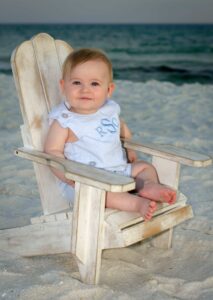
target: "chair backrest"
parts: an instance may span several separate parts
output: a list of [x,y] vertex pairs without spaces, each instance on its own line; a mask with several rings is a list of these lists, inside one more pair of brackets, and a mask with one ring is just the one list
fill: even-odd
[[[72,51],[72,47],[65,42],[60,40],[55,40],[46,33],[40,33],[31,39],[23,43],[14,50],[11,59],[12,68],[21,108],[24,124],[21,128],[23,141],[25,147],[31,147],[35,149],[43,151],[43,146],[48,128],[48,123],[47,116],[51,108],[62,100],[59,87],[59,81],[61,77],[61,67],[68,54]],[[65,209],[69,206],[62,197],[58,188],[57,180],[50,171],[48,167],[37,164],[34,164],[37,179],[40,193],[43,210],[45,214],[56,212]]]

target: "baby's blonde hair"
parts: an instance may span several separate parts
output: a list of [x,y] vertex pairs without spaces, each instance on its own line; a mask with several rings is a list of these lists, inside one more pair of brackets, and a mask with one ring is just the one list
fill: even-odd
[[113,73],[112,64],[111,62],[105,53],[99,49],[91,48],[81,48],[70,53],[64,62],[62,70],[62,78],[65,79],[66,75],[71,73],[72,69],[76,67],[76,66],[89,61],[99,60],[105,63],[109,71],[109,76],[111,83],[113,80]]

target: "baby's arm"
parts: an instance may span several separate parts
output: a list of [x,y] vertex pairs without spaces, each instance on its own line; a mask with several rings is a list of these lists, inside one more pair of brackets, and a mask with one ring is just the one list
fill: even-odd
[[[64,147],[68,137],[68,128],[62,128],[56,120],[54,120],[49,129],[46,139],[44,147],[44,152],[50,154],[60,157],[64,158]],[[71,185],[74,185],[74,181],[66,179],[64,175],[61,171],[54,168],[51,168],[52,172],[61,180]]]
[[[132,136],[131,132],[126,123],[122,120],[120,120],[120,137],[123,138],[130,139]],[[130,149],[125,150],[127,151],[127,157],[129,162],[131,163],[136,161],[137,160],[137,156],[135,151]]]

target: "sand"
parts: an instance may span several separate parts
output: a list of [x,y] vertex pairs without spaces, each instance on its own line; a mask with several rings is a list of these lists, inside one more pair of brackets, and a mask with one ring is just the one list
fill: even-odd
[[[10,252],[0,251],[0,299],[61,299],[117,299],[121,300],[130,299],[155,299],[159,300],[176,299],[213,299],[213,167],[201,168],[182,167],[180,189],[188,198],[188,203],[192,205],[195,217],[174,229],[173,249],[163,250],[152,247],[149,240],[123,249],[104,250],[102,262],[100,284],[96,286],[87,285],[80,282],[76,263],[71,255],[58,255],[27,258],[20,257]],[[116,81],[117,89],[113,97],[122,105],[122,116],[135,133],[135,137],[147,142],[166,143],[186,148],[213,156],[213,141],[212,137],[213,121],[213,86],[196,84],[177,86],[173,84],[150,81],[146,83],[135,83],[127,81]],[[26,225],[30,223],[30,218],[41,214],[41,209],[35,177],[31,163],[13,155],[13,150],[22,145],[19,127],[22,122],[12,76],[6,75],[0,75],[0,140],[1,144],[0,153],[1,157],[0,164],[1,171],[0,176],[0,229]]]

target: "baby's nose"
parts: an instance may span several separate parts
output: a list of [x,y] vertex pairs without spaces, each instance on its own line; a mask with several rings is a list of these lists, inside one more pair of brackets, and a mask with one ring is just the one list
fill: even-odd
[[82,90],[84,91],[88,91],[89,89],[89,85],[85,84],[82,85]]

